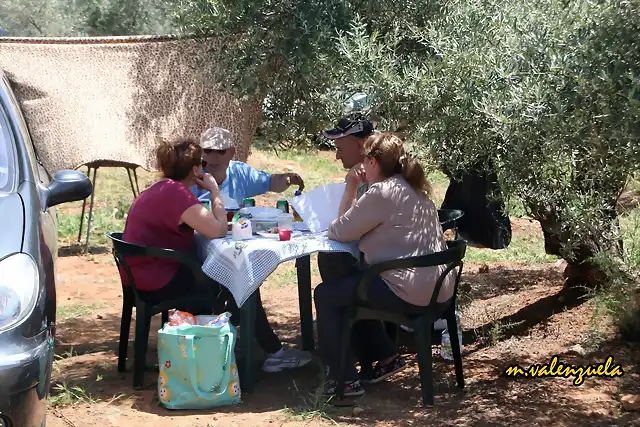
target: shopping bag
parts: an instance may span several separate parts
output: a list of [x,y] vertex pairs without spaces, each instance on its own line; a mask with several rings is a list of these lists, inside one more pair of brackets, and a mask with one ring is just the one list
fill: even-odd
[[236,339],[236,329],[229,321],[230,313],[224,313],[218,316],[196,316],[199,325],[186,324],[174,325],[167,323],[158,332],[158,350],[159,364],[158,393],[160,402],[168,409],[203,409],[241,403],[241,391],[234,350]]

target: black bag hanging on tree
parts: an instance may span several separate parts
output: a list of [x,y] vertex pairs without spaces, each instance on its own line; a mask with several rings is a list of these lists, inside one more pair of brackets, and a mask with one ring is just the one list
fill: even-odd
[[457,181],[448,170],[443,171],[451,178],[441,209],[458,209],[464,211],[464,216],[456,222],[458,228],[459,236],[470,243],[489,249],[503,249],[509,246],[512,234],[511,226],[496,174],[489,163],[487,169],[480,164],[462,173]]

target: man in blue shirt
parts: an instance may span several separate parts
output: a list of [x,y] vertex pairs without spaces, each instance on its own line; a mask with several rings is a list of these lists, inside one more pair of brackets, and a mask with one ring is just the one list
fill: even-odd
[[[208,128],[202,135],[199,143],[203,149],[203,166],[206,172],[210,173],[218,183],[223,201],[226,208],[242,207],[244,199],[264,194],[270,191],[280,193],[285,191],[292,185],[297,185],[300,190],[304,190],[304,182],[298,174],[294,173],[273,174],[258,170],[245,163],[231,160],[235,154],[235,145],[232,135],[228,130],[217,127]],[[200,200],[210,198],[208,192],[195,187],[191,190]]]
[[[212,175],[218,184],[221,196],[226,208],[241,207],[244,199],[263,194],[269,191],[282,192],[292,185],[297,185],[301,191],[304,187],[304,183],[301,177],[296,173],[273,174],[258,170],[245,163],[231,160],[235,154],[235,146],[232,136],[228,130],[217,127],[213,127],[203,133],[200,140],[200,144],[203,149],[203,166],[206,172]],[[310,353],[294,348],[282,343],[269,324],[258,289],[258,304],[255,323],[255,336],[259,344],[267,354],[266,359],[263,364],[263,370],[267,372],[278,372],[282,370],[300,367],[309,363],[312,359]],[[232,313],[232,323],[237,325],[233,319],[239,319],[239,309],[228,290],[225,298],[227,305],[226,309]],[[194,186],[191,190],[200,200],[210,199],[210,193]]]

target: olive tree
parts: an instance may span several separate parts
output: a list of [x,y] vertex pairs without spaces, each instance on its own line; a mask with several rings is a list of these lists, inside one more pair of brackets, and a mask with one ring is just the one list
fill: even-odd
[[615,205],[618,197],[640,162],[640,19],[640,0],[596,2],[581,0],[536,0],[528,3],[514,0],[389,1],[321,0],[316,2],[288,1],[182,0],[178,7],[179,22],[186,33],[219,37],[224,42],[223,59],[217,66],[219,80],[240,95],[264,101],[265,125],[261,131],[272,140],[310,140],[339,113],[342,103],[353,93],[367,92],[365,112],[378,115],[381,128],[396,129],[401,125],[407,138],[426,159],[456,175],[478,164],[493,165],[505,193],[520,198],[531,215],[542,223],[546,251],[569,260],[568,277],[582,282],[593,279],[592,256],[597,253],[619,254]]
[[20,37],[107,36],[161,34],[172,32],[172,18],[170,7],[174,3],[164,0],[84,0],[80,1],[58,0],[7,0],[0,9],[0,27],[6,31],[8,36]]

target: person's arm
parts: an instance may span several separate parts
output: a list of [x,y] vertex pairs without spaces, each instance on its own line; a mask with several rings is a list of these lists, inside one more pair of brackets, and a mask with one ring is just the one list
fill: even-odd
[[281,193],[285,191],[292,185],[297,185],[301,192],[304,188],[304,182],[302,178],[298,174],[294,173],[284,173],[282,174],[272,174],[270,181],[270,191],[278,193]]
[[338,212],[339,217],[345,214],[348,210],[354,206],[357,200],[357,192],[358,184],[354,182],[347,181],[344,192],[341,199]]
[[339,217],[347,212],[350,208],[354,206],[357,199],[357,193],[358,187],[366,178],[362,164],[359,164],[350,169],[345,179],[346,181],[346,186],[339,207],[338,215]]
[[358,240],[364,235],[382,223],[388,215],[387,210],[388,202],[383,195],[380,186],[372,186],[368,192],[358,199],[353,206],[331,223],[328,229],[328,238],[342,242],[346,242]]
[[245,163],[239,162],[235,162],[231,171],[235,178],[235,185],[242,187],[242,199],[262,195],[270,191],[271,180],[272,174],[268,173],[268,172],[256,169]]
[[199,233],[210,239],[223,237],[226,236],[228,229],[226,214],[223,203],[220,197],[219,189],[215,180],[210,174],[205,174],[198,181],[198,185],[211,193],[211,203],[212,211],[208,211],[205,207],[200,204],[191,206],[182,213],[181,220]]
[[228,228],[227,221],[222,222],[210,211],[200,204],[198,205],[193,205],[184,211],[181,217],[181,220],[199,233],[209,239],[219,238],[226,236]]

